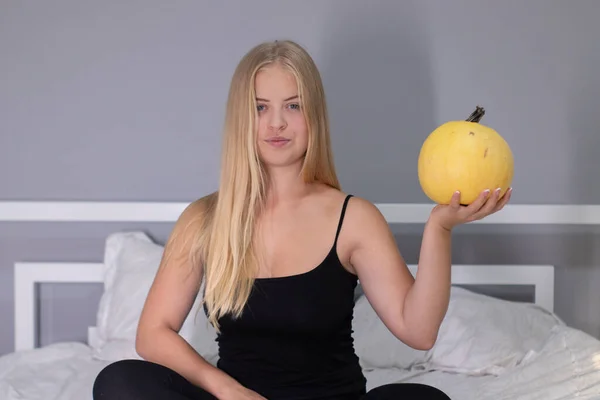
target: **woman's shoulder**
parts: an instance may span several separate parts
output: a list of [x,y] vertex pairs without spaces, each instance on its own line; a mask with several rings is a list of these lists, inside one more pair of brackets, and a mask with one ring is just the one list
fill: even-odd
[[211,217],[210,215],[216,204],[217,196],[217,192],[215,192],[199,198],[190,202],[181,212],[175,224],[174,230],[180,232],[184,232],[188,233],[196,231],[205,225],[206,220]]
[[175,223],[165,247],[165,254],[171,255],[175,254],[187,256],[192,250],[196,248],[205,233],[207,222],[210,217],[211,210],[216,202],[216,193],[212,193],[190,202],[181,212]]
[[181,214],[181,217],[189,217],[203,215],[215,206],[218,196],[218,192],[214,192],[209,194],[191,201],[184,209]]
[[379,208],[371,201],[357,194],[349,193],[337,188],[323,186],[318,193],[319,200],[323,204],[331,206],[332,208],[339,209],[340,205],[347,200],[347,213],[350,213],[359,217],[372,217],[381,214]]
[[365,198],[355,194],[345,192],[340,189],[329,187],[321,187],[317,194],[317,198],[320,204],[324,206],[328,213],[338,214],[345,201],[346,205],[344,212],[344,224],[360,228],[360,226],[371,225],[373,221],[381,223],[382,222],[387,223],[379,208],[371,201]]
[[[323,193],[323,202],[331,216],[336,215],[342,219],[342,228],[345,239],[352,243],[360,243],[370,236],[375,237],[381,236],[381,234],[387,235],[389,231],[389,225],[382,212],[376,204],[364,197],[352,193],[348,193],[334,188],[331,188]],[[343,215],[339,215],[345,201],[347,200]]]

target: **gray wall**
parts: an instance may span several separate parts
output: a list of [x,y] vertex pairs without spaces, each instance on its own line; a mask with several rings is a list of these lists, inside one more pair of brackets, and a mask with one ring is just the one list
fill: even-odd
[[[540,0],[470,1],[463,0],[375,1],[344,0],[280,1],[116,1],[90,2],[59,0],[48,2],[1,1],[0,6],[0,200],[89,200],[190,201],[217,188],[221,124],[229,79],[241,55],[259,41],[289,37],[308,47],[323,73],[331,114],[336,162],[344,190],[377,202],[426,202],[417,181],[417,157],[421,143],[429,132],[445,120],[465,118],[479,103],[488,109],[484,122],[497,129],[513,147],[516,168],[513,203],[600,204],[600,187],[594,179],[599,168],[600,84],[600,26],[596,23],[600,2],[587,0],[573,2]],[[455,262],[488,263],[547,263],[557,265],[556,311],[568,323],[599,337],[600,273],[599,229],[574,227],[473,226],[458,228],[454,239]],[[145,229],[162,242],[171,230],[171,224],[0,223],[0,355],[13,350],[12,264],[16,261],[101,261],[104,237],[114,230]],[[86,326],[93,323],[101,288],[97,285],[44,285],[41,289],[41,343],[84,338]],[[422,226],[392,226],[408,262],[416,262]],[[76,320],[67,321],[66,313],[76,312]]]

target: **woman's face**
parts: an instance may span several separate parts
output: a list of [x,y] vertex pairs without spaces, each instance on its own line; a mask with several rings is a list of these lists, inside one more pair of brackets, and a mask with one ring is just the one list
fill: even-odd
[[280,65],[273,65],[258,72],[255,82],[258,122],[257,143],[260,159],[267,167],[283,167],[302,163],[308,144],[308,135],[306,123],[298,94],[298,87],[294,76]]

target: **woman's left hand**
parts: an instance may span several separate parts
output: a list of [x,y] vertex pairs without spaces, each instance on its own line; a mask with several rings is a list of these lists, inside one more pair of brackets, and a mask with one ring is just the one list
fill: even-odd
[[445,229],[449,230],[458,225],[479,220],[500,210],[509,202],[513,188],[509,188],[507,192],[500,198],[500,190],[494,190],[491,195],[489,190],[483,191],[477,199],[467,206],[461,206],[460,201],[460,193],[456,192],[453,196],[449,205],[436,205],[430,214],[430,219],[436,222]]

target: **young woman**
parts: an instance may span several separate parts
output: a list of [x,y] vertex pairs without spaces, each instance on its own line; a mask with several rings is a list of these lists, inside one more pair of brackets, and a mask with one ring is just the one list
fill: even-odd
[[[426,223],[416,279],[408,270],[385,219],[373,203],[342,193],[334,168],[324,91],[318,70],[306,51],[291,40],[259,44],[243,57],[233,76],[227,107],[219,191],[191,203],[179,218],[165,247],[163,259],[140,318],[135,349],[145,360],[123,360],[107,366],[96,379],[93,392],[94,400],[217,399],[231,400],[254,399],[284,400],[303,399],[353,400],[364,399],[449,399],[443,392],[430,386],[414,384],[390,384],[366,392],[365,381],[351,338],[354,291],[359,278],[365,294],[385,325],[400,340],[417,349],[432,348],[449,302],[451,257],[451,231],[456,225],[480,219],[501,209],[510,199],[510,191],[500,199],[497,190],[483,192],[477,201],[464,208],[457,193],[451,205],[436,205]],[[210,365],[177,334],[202,286],[205,313],[217,329],[220,357],[217,367]]]

